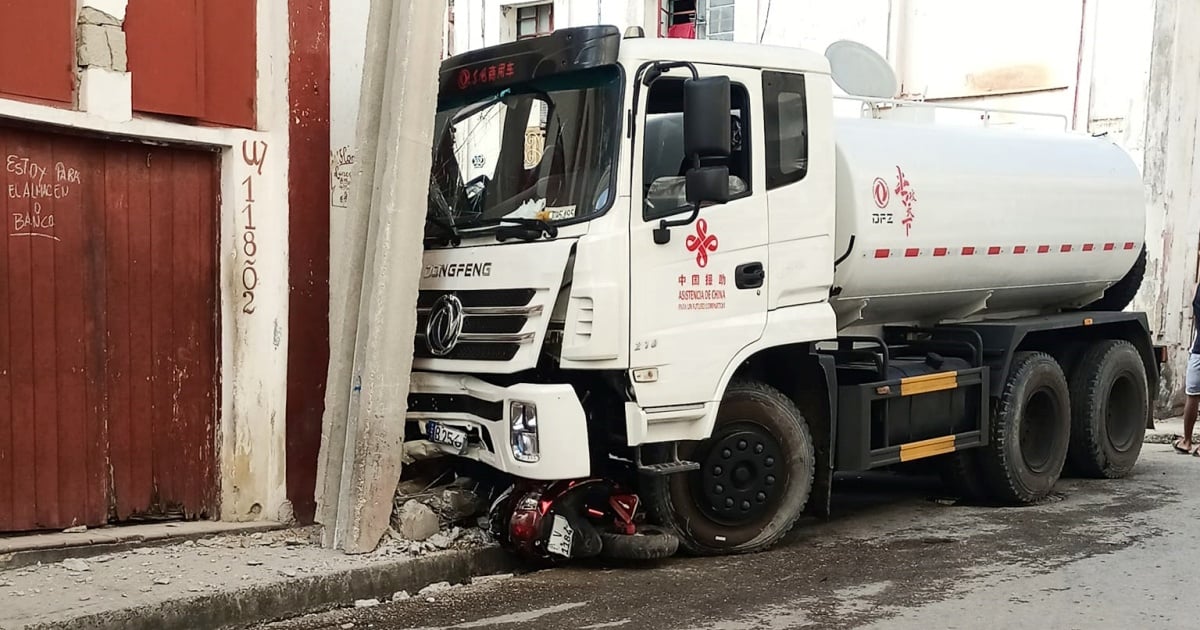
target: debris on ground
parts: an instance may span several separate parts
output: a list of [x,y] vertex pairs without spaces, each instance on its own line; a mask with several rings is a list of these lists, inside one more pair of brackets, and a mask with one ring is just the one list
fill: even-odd
[[415,541],[424,541],[435,535],[440,529],[439,519],[432,509],[425,504],[413,499],[405,502],[394,517],[394,527],[404,539]]
[[402,553],[414,556],[451,549],[465,549],[493,543],[487,531],[488,524],[487,513],[490,500],[510,482],[504,477],[478,479],[455,468],[456,459],[443,457],[425,457],[405,469],[405,478],[398,484],[394,499],[391,526],[377,553]]

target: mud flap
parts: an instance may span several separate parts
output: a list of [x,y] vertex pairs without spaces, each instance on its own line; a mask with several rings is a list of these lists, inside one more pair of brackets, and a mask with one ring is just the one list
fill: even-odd
[[[812,434],[816,458],[813,485],[804,513],[810,516],[824,518],[830,515],[835,446],[836,440],[837,396],[836,369],[833,357],[818,354],[814,354],[825,380],[827,396],[826,407],[820,415],[810,415],[809,427]],[[815,422],[814,418],[825,417],[827,422]]]

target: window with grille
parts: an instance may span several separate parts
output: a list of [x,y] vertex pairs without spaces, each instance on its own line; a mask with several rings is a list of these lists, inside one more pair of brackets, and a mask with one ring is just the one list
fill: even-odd
[[701,30],[700,37],[704,39],[734,41],[734,0],[699,0],[702,9],[701,13],[704,17]]
[[535,5],[519,7],[517,11],[517,40],[547,35],[553,31],[553,3]]

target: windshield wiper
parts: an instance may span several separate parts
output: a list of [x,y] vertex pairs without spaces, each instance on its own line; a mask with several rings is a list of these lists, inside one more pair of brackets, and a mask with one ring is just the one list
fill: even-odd
[[500,224],[508,223],[513,225],[502,225],[496,229],[496,239],[501,242],[513,238],[529,241],[537,240],[543,237],[553,239],[557,237],[558,233],[557,227],[541,219],[521,218],[503,218],[496,221]]
[[443,218],[434,216],[427,216],[426,225],[431,224],[436,227],[439,233],[438,237],[430,237],[425,240],[431,240],[441,244],[457,246],[461,243],[461,236],[453,222]]

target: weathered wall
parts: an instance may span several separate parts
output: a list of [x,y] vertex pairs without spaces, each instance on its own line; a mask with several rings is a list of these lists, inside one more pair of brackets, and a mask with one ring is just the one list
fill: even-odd
[[1186,364],[1186,348],[1191,342],[1193,321],[1190,305],[1197,281],[1197,258],[1200,235],[1200,198],[1194,193],[1198,172],[1195,158],[1198,147],[1197,123],[1200,118],[1200,85],[1196,80],[1196,68],[1200,66],[1200,46],[1192,34],[1200,19],[1200,4],[1187,0],[1158,0],[1154,19],[1153,45],[1146,129],[1144,174],[1148,187],[1148,200],[1151,219],[1148,226],[1148,275],[1153,279],[1145,284],[1136,304],[1148,311],[1159,342],[1171,346],[1172,352],[1162,393],[1163,402],[1174,411],[1181,404],[1183,368]]
[[[253,130],[187,125],[154,117],[132,117],[130,73],[100,59],[79,71],[78,103],[73,107],[50,106],[31,102],[0,100],[0,117],[59,126],[120,138],[204,145],[220,150],[220,314],[220,355],[218,445],[222,520],[288,519],[292,512],[285,493],[285,423],[288,304],[288,10],[287,3],[257,0],[257,125]],[[85,0],[80,4],[119,18],[125,14],[126,0]]]

